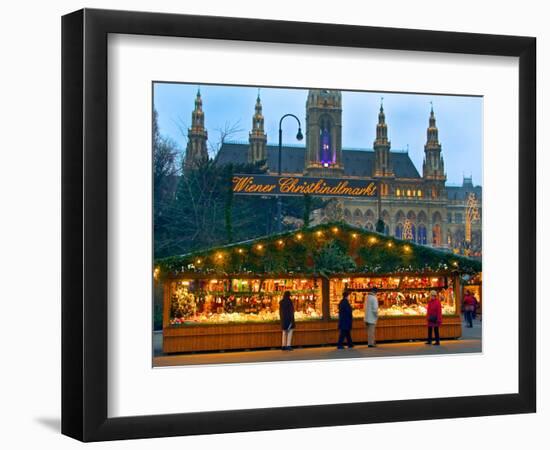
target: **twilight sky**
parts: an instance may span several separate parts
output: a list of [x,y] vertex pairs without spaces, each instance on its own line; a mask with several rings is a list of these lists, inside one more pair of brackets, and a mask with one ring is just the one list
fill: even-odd
[[[433,102],[446,170],[448,184],[462,184],[463,175],[473,177],[474,185],[482,185],[482,113],[483,99],[478,97],[366,92],[350,92],[342,91],[342,148],[372,149],[376,128],[381,96],[383,99],[392,151],[409,149],[410,156],[421,175],[430,107],[430,102]],[[211,140],[216,143],[219,139],[218,129],[224,128],[225,124],[237,124],[242,131],[230,138],[235,141],[248,141],[258,88],[214,85],[201,85],[205,123]],[[186,129],[190,124],[198,85],[168,83],[154,83],[154,105],[158,112],[160,133],[173,139],[181,149],[185,149],[186,141],[180,130],[182,126]],[[280,117],[286,113],[292,113],[299,117],[305,137],[305,106],[308,90],[300,89],[260,88],[268,143],[276,144],[278,140],[278,124]],[[296,141],[297,123],[288,117],[283,123],[283,144],[305,144],[305,140],[300,142]]]

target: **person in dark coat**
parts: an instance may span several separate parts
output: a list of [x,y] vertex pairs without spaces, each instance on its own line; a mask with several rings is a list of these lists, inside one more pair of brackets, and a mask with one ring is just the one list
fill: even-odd
[[349,349],[354,346],[352,341],[351,334],[352,325],[353,319],[352,312],[352,308],[348,300],[349,292],[345,291],[343,294],[343,297],[338,306],[339,315],[338,316],[338,322],[339,336],[337,346],[338,349],[344,349],[343,343],[345,338]]
[[282,299],[279,303],[279,312],[281,324],[282,332],[282,351],[288,351],[292,350],[292,346],[291,346],[293,331],[295,327],[294,308],[289,291],[285,291]]

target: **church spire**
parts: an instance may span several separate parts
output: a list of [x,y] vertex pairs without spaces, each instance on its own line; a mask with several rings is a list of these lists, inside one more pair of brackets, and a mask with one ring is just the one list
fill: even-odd
[[441,180],[445,180],[446,177],[444,171],[444,161],[441,155],[441,145],[438,138],[438,129],[436,125],[436,120],[432,101],[431,106],[429,120],[429,125],[427,129],[427,140],[425,146],[425,156],[423,164],[423,177],[428,179]]
[[187,170],[197,167],[201,162],[208,159],[207,142],[208,135],[204,125],[204,113],[202,107],[202,98],[199,86],[195,100],[195,107],[192,113],[192,121],[191,126],[188,130],[188,140],[185,157],[184,168]]
[[388,144],[387,125],[385,121],[385,115],[383,105],[383,96],[381,99],[379,114],[378,117],[378,122],[376,130],[376,136],[375,145],[379,144],[380,145],[384,144]]
[[431,108],[429,120],[429,126],[427,130],[427,145],[429,144],[433,146],[435,146],[439,145],[438,138],[438,130],[436,124],[436,120],[433,108],[433,102],[429,102],[431,103]]
[[383,96],[381,100],[378,118],[378,123],[376,127],[376,138],[373,145],[375,153],[374,177],[379,177],[394,176],[390,159],[390,151],[391,143],[388,139],[388,134],[387,125],[385,121],[385,115],[383,105]]
[[266,146],[267,140],[267,136],[264,130],[264,117],[262,111],[262,105],[260,95],[260,91],[259,88],[255,106],[255,112],[252,118],[252,129],[249,134],[249,144],[248,161],[252,163],[260,161],[267,161],[267,151]]
[[192,127],[204,127],[204,113],[202,109],[202,99],[200,91],[200,87],[199,87],[196,94],[195,103],[195,107],[192,113]]

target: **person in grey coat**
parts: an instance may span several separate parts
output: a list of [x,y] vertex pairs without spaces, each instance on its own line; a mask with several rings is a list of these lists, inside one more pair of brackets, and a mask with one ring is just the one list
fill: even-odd
[[375,335],[376,329],[376,325],[378,318],[378,308],[377,289],[373,288],[369,293],[365,302],[364,307],[364,320],[367,328],[368,342],[368,347],[376,347]]

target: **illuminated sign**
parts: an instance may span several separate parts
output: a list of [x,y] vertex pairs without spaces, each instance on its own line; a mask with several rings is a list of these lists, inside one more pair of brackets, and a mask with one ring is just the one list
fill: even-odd
[[235,194],[250,195],[286,195],[297,196],[307,194],[315,196],[344,197],[372,197],[376,195],[377,191],[376,181],[366,179],[352,179],[332,178],[310,177],[300,177],[238,174],[233,176],[233,191]]

